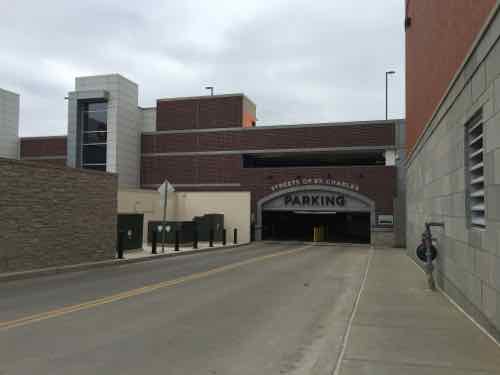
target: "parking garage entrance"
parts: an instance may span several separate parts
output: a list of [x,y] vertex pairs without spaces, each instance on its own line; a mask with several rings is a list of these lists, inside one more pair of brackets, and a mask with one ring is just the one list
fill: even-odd
[[370,243],[374,212],[374,205],[372,201],[361,194],[344,189],[328,186],[315,186],[300,186],[274,193],[259,201],[257,215],[260,222],[260,238],[264,240],[290,240],[324,242],[361,243]]
[[337,213],[323,212],[291,211],[263,211],[263,239],[268,240],[293,240],[304,241],[327,242],[370,243],[370,217],[369,213],[349,213],[341,212]]

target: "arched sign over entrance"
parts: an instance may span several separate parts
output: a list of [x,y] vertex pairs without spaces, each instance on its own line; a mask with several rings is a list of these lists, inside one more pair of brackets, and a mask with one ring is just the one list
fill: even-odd
[[370,217],[371,227],[375,226],[375,205],[374,201],[363,195],[353,191],[334,186],[326,185],[303,185],[292,187],[272,193],[257,202],[255,237],[258,240],[262,239],[262,211],[290,211],[319,212],[363,212],[370,213]]

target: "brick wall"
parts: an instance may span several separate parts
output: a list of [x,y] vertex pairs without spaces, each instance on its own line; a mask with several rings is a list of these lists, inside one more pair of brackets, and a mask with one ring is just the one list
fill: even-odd
[[212,128],[235,127],[244,126],[243,115],[244,111],[243,107],[244,95],[230,95],[226,96],[202,97],[193,98],[166,100],[157,100],[157,130],[205,129]]
[[87,171],[26,161],[9,160],[0,158],[0,216],[2,220],[0,227],[0,272],[7,272],[109,259],[113,258],[115,253],[117,204],[117,179],[116,175],[92,171]]
[[[239,183],[241,187],[216,187],[212,189],[205,187],[198,189],[191,187],[184,189],[191,191],[200,190],[207,191],[212,190],[216,191],[229,190],[252,191],[252,208],[254,209],[257,201],[267,195],[272,193],[271,187],[281,182],[295,179],[298,175],[302,178],[313,178],[334,179],[359,185],[360,193],[368,197],[376,202],[377,214],[392,214],[393,208],[393,199],[396,194],[396,168],[383,166],[316,167],[278,168],[242,168],[241,155],[206,155],[202,156],[172,156],[142,157],[142,186],[147,189],[161,184],[165,178],[176,184],[232,184]],[[182,187],[177,189],[183,191]]]
[[[396,168],[383,166],[326,167],[274,168],[241,168],[241,155],[232,155],[228,156],[184,156],[142,157],[142,186],[147,189],[161,184],[165,178],[176,184],[232,184],[239,183],[242,187],[217,187],[213,189],[202,186],[201,190],[207,191],[236,190],[252,192],[252,209],[257,201],[267,195],[272,193],[271,186],[284,181],[292,180],[299,176],[303,178],[313,178],[334,179],[359,185],[361,194],[365,195],[376,202],[378,214],[392,214],[393,208],[393,199],[396,194]],[[183,190],[193,191],[198,189],[190,187]],[[177,189],[183,191],[182,187]]]
[[34,161],[62,166],[66,166],[66,160],[67,148],[66,144],[67,140],[66,136],[59,136],[55,137],[40,137],[20,138],[20,157],[21,159]]
[[60,137],[47,137],[25,138],[21,138],[20,143],[20,148],[21,158],[37,157],[58,156],[66,156],[67,151],[66,140],[66,136]]
[[460,66],[478,33],[497,0],[406,0],[408,4],[407,16],[411,17],[411,25],[406,32],[406,113],[407,135],[407,149],[411,151],[416,141],[432,115],[454,75]]
[[[366,147],[395,145],[395,130],[393,122],[381,123],[342,124],[314,126],[260,127],[262,128],[201,132],[142,134],[141,184],[143,188],[151,188],[161,184],[165,178],[175,184],[186,184],[191,185],[186,190],[222,191],[227,190],[252,191],[252,210],[254,211],[258,200],[271,193],[271,186],[281,182],[294,179],[298,176],[302,178],[315,178],[334,179],[360,185],[360,192],[376,202],[376,209],[378,214],[393,214],[393,200],[396,195],[396,168],[383,166],[316,167],[276,168],[243,168],[241,150],[259,150],[296,149],[308,153],[307,148],[353,147],[359,146]],[[202,152],[235,151],[235,154],[179,155],[150,155],[160,153],[189,152]],[[192,186],[197,184],[240,184],[240,186],[219,186],[212,188],[203,186],[198,189]]]
[[335,147],[372,146],[395,145],[394,123],[374,123],[366,125],[331,126],[291,127],[264,127],[249,129],[194,133],[162,134],[142,134],[142,153],[182,152],[191,151],[247,150],[251,149],[255,150],[285,148],[312,148]]

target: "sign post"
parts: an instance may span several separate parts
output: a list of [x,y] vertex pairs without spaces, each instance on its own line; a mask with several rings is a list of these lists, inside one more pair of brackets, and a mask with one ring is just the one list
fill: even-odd
[[160,192],[160,196],[161,198],[160,203],[163,207],[162,234],[162,253],[166,252],[165,251],[166,229],[166,224],[167,202],[167,194],[170,192],[174,192],[175,190],[173,186],[167,181],[169,180],[165,180],[158,190]]

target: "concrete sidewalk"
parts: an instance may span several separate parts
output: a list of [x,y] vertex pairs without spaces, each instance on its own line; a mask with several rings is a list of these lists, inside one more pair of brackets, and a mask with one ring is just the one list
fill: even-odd
[[412,374],[425,375],[450,374],[459,375],[500,374],[500,348],[470,320],[454,306],[439,292],[432,292],[427,289],[425,276],[412,260],[400,249],[378,249],[373,252],[365,283],[358,304],[355,308],[345,349],[341,356],[340,370],[335,374],[350,375],[391,375]]
[[[162,248],[161,244],[158,244],[157,249],[157,254],[152,254],[152,250],[151,246],[147,244],[143,244],[143,250],[124,251],[124,259],[134,259],[148,257],[154,257],[166,254],[174,254],[178,255],[182,253],[191,252],[196,252],[202,250],[212,250],[225,248],[229,248],[233,247],[238,246],[238,244],[228,243],[224,245],[220,242],[214,242],[212,247],[209,246],[209,242],[202,241],[198,243],[198,248],[194,249],[191,244],[180,244],[179,250],[175,251],[173,244],[169,244],[165,246],[165,252],[162,252]],[[247,243],[243,243],[239,246],[246,244]]]

